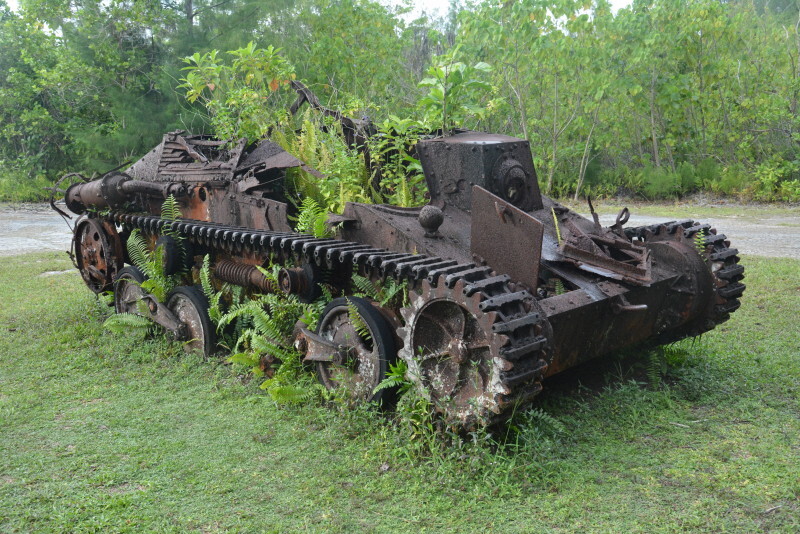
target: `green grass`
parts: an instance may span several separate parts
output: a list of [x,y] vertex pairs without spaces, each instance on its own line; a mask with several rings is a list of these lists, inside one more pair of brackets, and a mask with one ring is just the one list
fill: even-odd
[[409,431],[368,410],[349,411],[321,406],[278,407],[228,366],[183,355],[180,348],[162,341],[107,333],[100,326],[109,310],[95,301],[76,274],[39,275],[71,266],[63,254],[36,254],[0,259],[0,532],[285,531],[469,532],[592,531],[672,532],[677,531],[796,532],[800,527],[800,346],[796,328],[800,309],[800,261],[746,258],[748,287],[742,309],[727,323],[696,341],[684,341],[666,352],[668,371],[661,384],[647,385],[647,355],[608,358],[551,380],[530,414],[519,416],[501,448],[491,447],[486,436],[429,452]]

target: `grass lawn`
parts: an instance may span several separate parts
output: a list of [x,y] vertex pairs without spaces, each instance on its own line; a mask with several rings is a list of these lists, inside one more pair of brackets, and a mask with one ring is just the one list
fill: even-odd
[[[666,351],[663,358],[644,353],[608,358],[549,381],[531,413],[518,416],[500,448],[489,445],[486,436],[476,436],[476,442],[431,450],[412,431],[368,410],[353,411],[316,405],[278,407],[230,366],[185,356],[180,347],[134,334],[114,336],[100,327],[109,309],[98,303],[75,273],[42,275],[72,267],[63,253],[0,257],[0,532],[236,531],[517,532],[534,531],[668,532],[677,531],[798,532],[800,523],[800,261],[745,258],[748,288],[742,309],[730,321],[698,340],[683,342]],[[652,384],[646,371],[657,363],[667,364],[663,380]]]

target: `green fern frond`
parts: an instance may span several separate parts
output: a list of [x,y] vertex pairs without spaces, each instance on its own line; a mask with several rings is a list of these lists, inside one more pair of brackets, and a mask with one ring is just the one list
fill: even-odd
[[272,386],[268,385],[269,381],[265,381],[262,387],[269,394],[273,401],[279,404],[296,404],[308,401],[313,395],[313,390],[309,391],[309,389],[300,386],[290,385],[276,385]]
[[403,297],[401,304],[406,305],[408,284],[407,279],[400,282],[393,279],[388,279],[386,283],[384,284],[382,294],[378,300],[381,306],[386,306],[391,302],[395,300],[402,293]]
[[551,433],[555,435],[562,435],[566,433],[566,425],[540,408],[532,408],[526,411],[526,416],[530,422],[539,424],[537,426],[544,426]]
[[243,352],[232,354],[232,355],[226,360],[230,362],[251,367],[256,367],[260,364],[260,359],[255,355],[251,353]]
[[296,230],[301,233],[311,234],[317,237],[330,237],[330,231],[325,223],[327,220],[327,209],[319,204],[313,197],[306,197],[302,201],[297,219]]
[[334,298],[332,292],[330,288],[325,286],[321,286],[320,288],[322,293],[322,295],[320,299],[325,301],[325,305],[326,303],[331,301]]
[[693,238],[694,246],[698,253],[705,259],[706,245],[706,241],[707,233],[705,229],[702,229],[696,233]]
[[151,254],[147,247],[147,245],[139,229],[134,229],[131,233],[126,243],[129,256],[133,264],[141,269],[151,261]]
[[131,329],[145,329],[154,325],[148,318],[136,314],[126,313],[119,313],[110,316],[103,324],[103,327],[112,332],[119,333],[127,331]]
[[412,384],[407,377],[407,365],[405,361],[399,359],[397,362],[390,364],[388,373],[384,379],[377,385],[373,391],[373,395],[384,389],[398,388],[398,393],[402,395],[412,388]]
[[371,299],[378,300],[380,289],[372,281],[365,277],[357,274],[356,274],[351,277],[352,283],[356,290],[355,295]]
[[274,343],[263,337],[258,336],[252,339],[250,348],[260,354],[270,354],[275,357],[284,362],[293,358],[293,353],[294,349],[287,348],[277,343]]
[[278,341],[285,337],[279,324],[269,315],[262,311],[262,312],[253,315],[253,326],[260,335],[273,340]]
[[407,281],[399,282],[393,279],[388,279],[382,284],[378,282],[374,282],[368,278],[355,274],[352,278],[352,282],[355,288],[354,295],[374,300],[378,302],[382,306],[386,306],[393,302],[399,296],[403,294],[401,301],[396,304],[405,306],[408,286]]
[[651,351],[648,355],[648,359],[646,363],[646,371],[650,387],[654,389],[658,388],[661,383],[663,374],[666,372],[666,354],[662,348],[658,348]]
[[161,209],[161,218],[170,221],[175,221],[182,217],[179,203],[173,195],[169,195],[162,204]]
[[199,275],[200,280],[203,291],[207,298],[212,299],[216,293],[211,282],[210,261],[210,255],[206,254],[203,260]]
[[275,287],[278,287],[278,282],[279,274],[281,267],[279,264],[273,264],[269,269],[259,266],[255,266],[263,276],[264,275],[267,280],[271,281]]
[[562,280],[557,278],[555,279],[554,280],[554,287],[556,295],[561,295],[567,292]]
[[372,339],[370,331],[363,319],[358,309],[354,303],[348,301],[348,316],[351,323],[358,334],[364,341],[369,341]]
[[168,278],[155,273],[151,270],[149,278],[141,283],[141,288],[152,295],[160,302],[165,302],[167,294],[171,291],[175,284]]
[[263,310],[259,302],[255,300],[252,300],[234,305],[220,318],[220,326],[226,326],[235,320],[241,317],[258,313]]

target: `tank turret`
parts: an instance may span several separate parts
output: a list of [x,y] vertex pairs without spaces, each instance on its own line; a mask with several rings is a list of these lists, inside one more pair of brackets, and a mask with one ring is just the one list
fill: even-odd
[[451,136],[420,141],[416,147],[425,176],[432,202],[443,201],[467,212],[471,210],[473,186],[479,186],[524,211],[542,209],[542,201],[528,141],[503,135],[466,131]]

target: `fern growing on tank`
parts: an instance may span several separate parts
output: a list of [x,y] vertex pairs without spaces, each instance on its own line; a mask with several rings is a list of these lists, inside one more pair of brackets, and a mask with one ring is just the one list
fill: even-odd
[[319,238],[332,236],[331,230],[326,224],[328,213],[327,209],[319,204],[317,201],[310,197],[306,197],[302,201],[297,219],[296,227],[296,231],[312,235]]
[[226,282],[222,283],[219,289],[214,286],[211,265],[210,255],[206,254],[198,274],[200,285],[208,301],[208,314],[213,324],[217,326],[218,344],[228,349],[233,347],[244,329],[244,320],[233,322],[233,331],[227,330],[220,324],[228,309],[241,303],[246,299],[244,287]]
[[[322,388],[304,368],[300,355],[293,346],[292,333],[299,319],[311,329],[319,314],[319,303],[306,304],[299,301],[296,296],[279,293],[255,295],[245,302],[232,305],[229,310],[220,317],[218,324],[221,329],[235,323],[240,330],[229,362],[245,366],[256,376],[265,376],[261,356],[270,355],[270,376],[260,385],[276,403],[291,403],[304,402],[318,395]],[[270,269],[260,269],[263,274],[277,284],[277,265]]]
[[[146,241],[139,229],[134,229],[127,240],[126,247],[132,264],[139,268],[146,278],[140,285],[143,290],[152,295],[160,302],[165,302],[170,291],[180,284],[182,278],[185,273],[181,271],[174,274],[166,274],[164,252],[162,246],[157,246],[154,250],[150,250]],[[171,237],[177,245],[180,255],[186,254],[181,234],[171,228],[171,222],[178,220],[181,216],[180,206],[174,196],[170,195],[165,200],[161,208],[161,218],[169,222],[161,229],[162,235]],[[103,326],[108,330],[118,332],[133,328],[143,329],[153,325],[149,320],[141,315],[126,313],[118,313],[111,316],[105,321]]]
[[371,342],[372,338],[368,327],[362,318],[360,313],[356,305],[348,299],[348,317],[350,322],[357,333],[365,342]]
[[355,274],[352,278],[352,282],[355,290],[354,295],[360,297],[371,299],[377,302],[383,307],[397,307],[409,305],[408,296],[408,282],[404,280],[400,282],[394,279],[388,278],[384,282],[373,281],[365,277]]
[[[164,302],[168,293],[179,284],[184,273],[182,271],[169,275],[165,271],[165,260],[163,246],[158,246],[153,250],[149,250],[147,243],[139,230],[134,229],[127,241],[127,250],[132,263],[144,273],[146,280],[141,283],[141,288],[150,293],[160,302]],[[181,216],[179,205],[174,196],[169,195],[162,204],[161,219],[168,221],[161,230],[163,235],[173,238],[177,244],[181,254],[185,254],[183,240],[180,234],[171,228],[171,222],[178,220]]]
[[694,235],[693,240],[695,248],[702,258],[707,262],[706,251],[706,238],[708,237],[708,233],[705,229],[701,229]]

